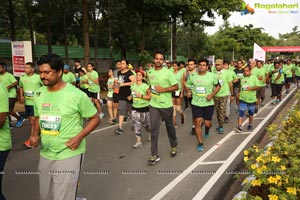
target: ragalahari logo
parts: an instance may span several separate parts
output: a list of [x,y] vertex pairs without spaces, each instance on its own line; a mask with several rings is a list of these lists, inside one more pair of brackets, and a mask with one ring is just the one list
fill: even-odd
[[253,14],[255,13],[254,10],[250,5],[243,1],[242,3],[241,14],[242,16],[248,14],[248,13]]

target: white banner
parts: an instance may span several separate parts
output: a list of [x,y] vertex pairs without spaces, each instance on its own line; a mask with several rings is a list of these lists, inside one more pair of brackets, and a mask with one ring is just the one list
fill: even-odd
[[32,53],[31,42],[29,41],[18,41],[14,42],[11,42],[12,52],[13,73],[13,75],[18,77],[24,74],[25,72],[25,63],[30,62],[32,62]]
[[208,56],[207,59],[211,64],[212,62],[212,66],[215,66],[215,62],[214,64],[215,60],[215,55],[211,55],[213,56]]
[[266,53],[260,46],[255,43],[254,42],[253,55],[253,59],[260,60],[265,62],[266,54]]

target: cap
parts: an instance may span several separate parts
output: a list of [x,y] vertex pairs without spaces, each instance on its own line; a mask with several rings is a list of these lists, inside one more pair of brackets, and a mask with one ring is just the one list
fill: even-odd
[[223,64],[223,60],[221,59],[217,59],[215,62],[215,64],[219,64],[222,65]]
[[64,65],[64,69],[70,70],[70,66],[68,65]]

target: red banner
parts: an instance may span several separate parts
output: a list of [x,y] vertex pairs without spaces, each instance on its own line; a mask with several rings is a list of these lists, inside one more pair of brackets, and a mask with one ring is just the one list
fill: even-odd
[[265,46],[263,47],[262,48],[267,52],[300,52],[300,46]]

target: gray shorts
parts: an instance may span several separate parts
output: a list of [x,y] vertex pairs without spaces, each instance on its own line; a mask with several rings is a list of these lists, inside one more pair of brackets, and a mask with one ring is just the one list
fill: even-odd
[[124,100],[119,100],[118,109],[119,115],[124,116],[125,116],[127,115],[127,111],[130,110],[131,110],[131,106],[132,106],[128,101]]

